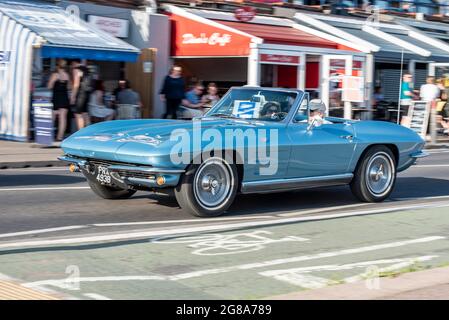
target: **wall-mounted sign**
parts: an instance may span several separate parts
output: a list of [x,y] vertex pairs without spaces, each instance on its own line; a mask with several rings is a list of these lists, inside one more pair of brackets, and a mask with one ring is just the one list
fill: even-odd
[[153,71],[153,62],[149,61],[145,61],[144,63],[143,61],[143,72],[146,73],[152,73]]
[[299,64],[300,62],[300,57],[298,56],[281,55],[273,54],[261,54],[260,58],[261,62],[274,63],[278,63],[295,64]]
[[11,56],[11,52],[9,51],[0,51],[0,70],[5,69],[10,62]]
[[342,100],[348,102],[364,102],[364,79],[363,77],[353,76],[344,76],[342,77],[343,81],[343,89]]
[[100,16],[92,15],[88,15],[88,23],[94,26],[99,29],[119,38],[127,38],[129,34],[129,21],[124,19],[120,19]]
[[245,7],[237,8],[235,11],[235,18],[240,21],[244,22],[248,22],[252,20],[255,17],[256,13],[256,9],[252,7],[246,6]]

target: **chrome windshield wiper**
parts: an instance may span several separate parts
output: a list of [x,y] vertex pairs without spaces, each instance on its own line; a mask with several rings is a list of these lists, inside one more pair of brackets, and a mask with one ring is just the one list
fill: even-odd
[[226,118],[239,119],[239,118],[233,115],[232,115],[225,113],[214,113],[216,114],[211,114],[210,117],[215,117]]

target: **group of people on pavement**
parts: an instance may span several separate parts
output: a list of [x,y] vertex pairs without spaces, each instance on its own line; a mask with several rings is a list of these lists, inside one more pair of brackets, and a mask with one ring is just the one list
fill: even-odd
[[403,75],[401,91],[401,98],[400,103],[403,114],[402,121],[410,121],[409,116],[409,109],[413,100],[418,100],[430,102],[437,110],[437,123],[439,123],[443,129],[443,134],[449,135],[449,88],[445,87],[442,80],[436,82],[435,77],[427,77],[426,83],[421,86],[420,90],[414,90],[412,84],[413,78],[411,74],[407,73]]
[[170,72],[165,79],[160,94],[161,99],[166,103],[166,113],[164,118],[176,119],[179,118],[194,118],[202,115],[212,108],[220,99],[218,92],[218,86],[214,83],[209,83],[207,87],[207,91],[205,94],[205,88],[201,82],[195,82],[186,92],[186,84],[184,79],[182,76],[182,68],[176,65],[171,68]]
[[117,106],[122,105],[132,105],[141,106],[140,98],[138,93],[132,90],[129,80],[121,80],[118,87],[114,92],[113,96],[107,99],[104,81],[90,72],[88,67],[79,60],[73,60],[68,68],[67,60],[59,59],[57,63],[55,71],[51,74],[47,84],[48,89],[52,90],[53,115],[54,120],[58,120],[57,125],[58,129],[56,137],[56,141],[62,141],[66,132],[69,110],[74,114],[76,125],[78,130],[83,128],[94,122],[113,120],[117,113]]

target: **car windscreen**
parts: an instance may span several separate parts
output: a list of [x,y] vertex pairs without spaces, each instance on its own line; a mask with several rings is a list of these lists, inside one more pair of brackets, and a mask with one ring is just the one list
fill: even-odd
[[288,91],[283,91],[256,89],[237,89],[233,88],[227,93],[207,115],[208,116],[216,117],[249,119],[267,121],[281,121],[285,119],[292,108],[299,94],[298,92]]

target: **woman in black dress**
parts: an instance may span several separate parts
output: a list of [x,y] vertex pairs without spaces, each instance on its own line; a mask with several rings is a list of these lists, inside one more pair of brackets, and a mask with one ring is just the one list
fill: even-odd
[[58,118],[58,131],[56,139],[58,142],[63,140],[67,125],[67,117],[68,111],[70,104],[69,95],[69,91],[70,79],[69,74],[65,71],[66,65],[66,60],[59,60],[57,64],[56,70],[51,76],[48,83],[48,88],[53,91],[52,99],[53,105],[53,115],[54,119]]

